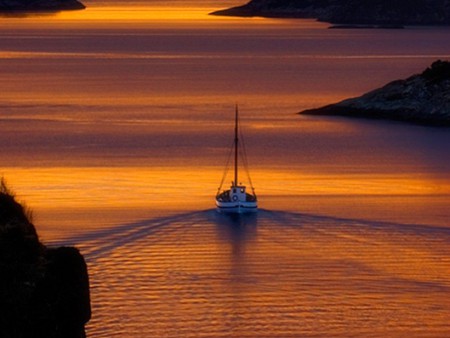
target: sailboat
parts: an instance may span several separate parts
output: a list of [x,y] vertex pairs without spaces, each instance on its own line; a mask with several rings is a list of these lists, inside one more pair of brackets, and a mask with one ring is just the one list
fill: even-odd
[[[257,212],[257,198],[249,176],[248,175],[252,193],[247,192],[246,186],[239,182],[239,162],[238,164],[240,147],[239,136],[239,116],[238,107],[236,104],[235,113],[234,147],[234,180],[232,181],[230,189],[226,190],[222,190],[223,183],[225,179],[228,170],[226,169],[215,199],[216,201],[217,211],[221,212],[238,213]],[[243,163],[246,165],[245,151],[243,152],[244,158]]]

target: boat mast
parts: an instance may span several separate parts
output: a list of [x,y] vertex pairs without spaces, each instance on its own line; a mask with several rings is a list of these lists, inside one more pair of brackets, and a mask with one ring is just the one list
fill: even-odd
[[234,186],[237,186],[238,184],[238,139],[238,106],[236,103],[235,112],[235,137],[234,141],[235,145],[235,159],[234,178]]

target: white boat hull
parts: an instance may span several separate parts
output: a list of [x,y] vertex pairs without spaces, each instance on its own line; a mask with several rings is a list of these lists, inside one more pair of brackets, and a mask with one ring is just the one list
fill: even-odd
[[255,202],[245,202],[241,201],[233,202],[224,202],[218,201],[216,200],[217,211],[223,213],[244,213],[257,212],[258,208],[257,207],[257,203]]

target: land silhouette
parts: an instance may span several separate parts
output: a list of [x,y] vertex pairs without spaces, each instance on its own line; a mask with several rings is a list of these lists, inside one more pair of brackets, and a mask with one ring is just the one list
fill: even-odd
[[353,117],[358,117],[393,120],[425,125],[440,126],[450,127],[450,62],[438,60],[420,74],[417,74],[403,80],[397,80],[389,83],[381,88],[369,92],[359,97],[349,99],[322,107],[303,111],[299,114],[320,115],[333,115]]
[[86,8],[84,4],[77,0],[0,0],[0,13],[12,15],[17,15],[29,13],[44,12],[56,12],[66,10],[80,10]]
[[450,25],[450,0],[399,0],[395,1],[383,0],[251,0],[248,4],[210,13],[214,15],[241,16],[246,17],[255,16],[289,18],[313,18],[325,22],[336,24],[379,25],[386,27],[386,25]]
[[31,221],[31,213],[17,201],[2,179],[0,185],[0,333],[0,337],[23,338],[81,338],[86,336],[84,326],[89,321],[91,313],[87,267],[83,257],[76,248],[70,247],[49,248],[40,242],[35,228]]

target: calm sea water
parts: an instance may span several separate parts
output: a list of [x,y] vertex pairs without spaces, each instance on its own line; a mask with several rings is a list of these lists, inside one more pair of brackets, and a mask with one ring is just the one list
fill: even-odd
[[[450,335],[449,274],[450,131],[389,122],[298,116],[295,112],[360,94],[389,82],[423,70],[436,59],[450,59],[449,28],[410,28],[403,30],[326,30],[327,25],[312,21],[218,18],[205,15],[211,10],[238,4],[233,1],[219,3],[201,2],[140,3],[136,1],[126,6],[96,1],[87,11],[20,18],[2,18],[0,25],[0,172],[18,194],[33,210],[40,237],[48,244],[77,245],[87,259],[91,276],[93,317],[87,329],[90,337],[298,337],[307,336],[442,337]],[[262,209],[255,217],[232,218],[216,214],[212,206],[232,140],[234,104],[239,103],[251,174]]]

